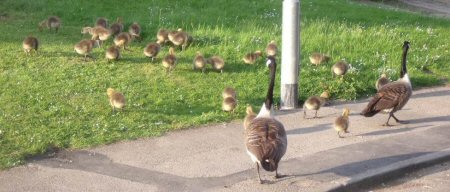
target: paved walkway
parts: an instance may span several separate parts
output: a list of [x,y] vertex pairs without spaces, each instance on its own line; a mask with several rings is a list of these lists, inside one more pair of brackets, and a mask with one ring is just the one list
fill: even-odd
[[[393,127],[381,127],[388,115],[380,114],[368,119],[358,114],[367,105],[367,100],[335,104],[322,108],[318,114],[321,118],[315,119],[302,119],[303,111],[277,112],[277,118],[286,126],[288,137],[288,149],[280,164],[279,173],[287,176],[278,180],[272,179],[273,173],[261,172],[266,184],[260,185],[257,180],[256,170],[245,150],[242,123],[240,121],[173,132],[161,137],[127,141],[100,147],[78,151],[63,151],[48,157],[36,159],[23,166],[0,172],[0,191],[312,191],[341,190],[343,186],[351,187],[391,174],[407,169],[449,157],[450,139],[450,87],[439,87],[414,91],[412,98],[402,111],[395,113],[398,118],[410,122],[402,125],[394,123]],[[341,140],[331,126],[335,117],[341,113],[344,107],[350,108],[351,133]]]

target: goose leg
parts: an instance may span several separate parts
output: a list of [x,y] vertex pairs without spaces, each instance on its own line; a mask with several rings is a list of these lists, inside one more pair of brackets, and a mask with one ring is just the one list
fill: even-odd
[[318,109],[317,111],[316,109],[314,118],[317,118],[317,113]]
[[304,115],[303,118],[306,119],[306,109],[302,110],[304,111]]
[[277,168],[275,171],[275,177],[276,179],[280,178],[280,176],[277,171]]
[[257,172],[260,184],[263,184],[263,181],[261,179],[259,170],[259,166],[257,162],[254,164],[256,164]]
[[382,125],[385,126],[390,126],[388,127],[393,126],[389,124],[389,122],[390,118],[394,115],[391,113],[390,113],[388,118],[385,124]]
[[400,120],[393,115],[395,114],[392,114],[392,116],[395,120],[398,124],[399,123],[404,124],[408,122]]
[[340,135],[340,131],[337,132],[339,138],[344,138]]

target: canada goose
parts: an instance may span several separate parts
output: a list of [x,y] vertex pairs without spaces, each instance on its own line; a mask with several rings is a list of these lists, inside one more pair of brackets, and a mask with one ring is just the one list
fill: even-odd
[[231,97],[236,98],[236,92],[234,88],[230,87],[226,87],[226,89],[225,87],[222,93],[222,97],[224,98]]
[[342,137],[340,134],[341,131],[345,133],[348,133],[349,121],[349,114],[350,110],[348,108],[344,108],[343,111],[342,115],[336,118],[334,124],[334,128],[337,132],[339,138],[343,138]]
[[108,61],[113,60],[117,60],[119,59],[121,55],[120,56],[120,51],[118,47],[114,46],[109,47],[106,51],[105,56]]
[[217,56],[214,56],[210,57],[207,61],[207,63],[211,64],[213,68],[214,69],[220,71],[222,73],[223,73],[223,69],[225,64],[223,59],[221,57]]
[[330,59],[330,57],[321,53],[319,53],[315,52],[317,53],[312,53],[309,57],[311,63],[315,65],[319,65],[325,62],[328,62]]
[[395,112],[402,109],[408,101],[412,93],[412,86],[409,77],[407,73],[406,62],[407,53],[409,48],[409,42],[405,41],[403,45],[402,64],[400,73],[400,77],[397,81],[389,83],[380,88],[376,94],[371,100],[366,107],[360,114],[366,117],[371,117],[381,111],[389,113],[389,116],[386,122],[383,126],[391,126],[389,123],[390,118],[393,117],[397,123],[403,123],[393,115]]
[[189,34],[185,32],[184,32],[181,28],[176,31],[172,31],[168,33],[168,39],[176,46],[181,46],[181,49],[184,50],[192,43],[193,39]]
[[256,113],[253,112],[253,109],[251,105],[247,105],[246,110],[246,115],[244,119],[244,129],[246,130],[249,126],[251,121],[256,117]]
[[246,130],[246,144],[247,152],[256,166],[259,180],[261,184],[262,182],[259,171],[259,164],[267,171],[275,171],[275,178],[280,178],[277,171],[279,162],[286,151],[287,145],[287,139],[285,130],[283,124],[274,118],[272,103],[273,105],[273,91],[275,83],[276,65],[275,58],[272,56],[268,56],[266,63],[270,69],[270,80],[266,98],[257,116],[251,121]]
[[329,94],[328,91],[324,91],[320,96],[321,97],[313,96],[309,97],[305,102],[303,108],[304,114],[304,118],[306,118],[306,109],[311,110],[315,110],[315,116],[312,118],[317,118],[317,112],[320,108],[322,106],[326,103],[329,98]]
[[169,53],[168,55],[164,57],[163,61],[162,62],[165,69],[166,67],[166,72],[168,73],[170,72],[175,68],[177,60],[173,46],[169,48]]
[[168,33],[170,32],[165,29],[161,28],[157,33],[157,42],[160,44],[165,44],[168,40],[169,42]]
[[121,47],[125,50],[127,50],[126,46],[130,43],[132,39],[130,34],[127,32],[123,32],[119,34],[114,38],[114,44],[119,47]]
[[93,40],[100,40],[100,45],[102,45],[103,41],[106,41],[111,35],[111,31],[101,26],[97,26],[95,27],[83,27],[81,31],[82,35],[83,34],[89,33],[92,37],[90,38]]
[[262,54],[260,50],[258,50],[252,53],[248,53],[244,56],[242,60],[245,62],[243,63],[250,64],[254,64],[256,61],[261,55]]
[[37,38],[32,36],[27,36],[23,41],[22,46],[24,50],[27,55],[30,55],[32,50],[33,50],[34,48],[35,52],[37,52],[39,45],[38,39]]
[[84,61],[86,61],[86,58],[91,56],[89,54],[92,52],[93,48],[98,47],[98,40],[82,40],[74,46],[74,49],[78,54],[83,55],[84,55]]
[[108,28],[108,20],[106,18],[102,17],[101,17],[97,19],[95,25],[96,26],[100,26],[104,28]]
[[195,57],[193,61],[193,67],[194,71],[196,69],[201,69],[203,74],[206,68],[206,60],[203,55],[199,52],[197,52]]
[[331,69],[332,69],[333,78],[336,75],[343,77],[347,72],[349,67],[347,63],[346,62],[341,60],[342,61],[339,61],[333,65]]
[[390,79],[388,79],[386,74],[384,73],[382,73],[379,79],[376,81],[375,86],[377,90],[377,91],[381,89],[381,87],[382,87],[387,84],[391,82]]
[[224,98],[222,104],[222,110],[228,112],[234,112],[235,107],[236,109],[237,103],[236,98],[230,97],[226,97],[228,98]]
[[152,62],[154,61],[154,60],[157,56],[161,49],[161,45],[158,43],[149,43],[144,49],[144,55],[150,58],[151,58]]
[[39,23],[39,30],[42,31],[44,27],[45,28],[48,28],[50,32],[52,28],[54,28],[56,33],[57,31],[58,33],[59,28],[61,25],[61,19],[59,17],[55,16],[51,16],[44,20]]
[[113,23],[110,27],[111,33],[113,36],[117,36],[119,34],[123,31],[124,27],[122,20],[122,18],[120,17],[118,17],[115,23]]
[[267,45],[266,50],[266,54],[269,56],[276,56],[278,49],[275,41],[273,40]]
[[125,98],[123,94],[117,91],[112,88],[108,88],[107,91],[107,93],[111,107],[114,112],[115,108],[119,109],[123,109],[125,107],[126,103]]
[[132,38],[135,38],[139,40],[140,42],[141,38],[141,29],[140,25],[136,22],[134,22],[131,26],[130,24],[129,31],[129,32]]

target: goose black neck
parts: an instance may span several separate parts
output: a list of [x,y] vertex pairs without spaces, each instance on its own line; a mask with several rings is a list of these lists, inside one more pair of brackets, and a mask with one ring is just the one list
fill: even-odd
[[402,62],[401,70],[400,74],[400,78],[403,78],[406,73],[407,73],[406,62],[407,54],[409,47],[409,42],[405,41],[404,45],[403,45]]
[[275,59],[272,58],[273,63],[269,66],[270,70],[270,80],[267,94],[265,102],[265,105],[266,109],[270,110],[272,106],[273,102],[273,93],[275,81],[276,68],[276,64]]

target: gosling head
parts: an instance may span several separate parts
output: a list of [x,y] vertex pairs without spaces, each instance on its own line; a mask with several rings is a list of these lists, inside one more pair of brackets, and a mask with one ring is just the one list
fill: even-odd
[[324,91],[320,96],[322,98],[329,99],[330,97],[330,95],[328,91]]
[[108,88],[107,91],[107,95],[110,96],[116,91],[112,88]]
[[344,117],[348,117],[350,112],[350,109],[346,108],[344,108],[343,111],[342,116]]
[[253,110],[252,106],[248,104],[246,108],[246,114],[248,115],[255,114],[253,111]]

